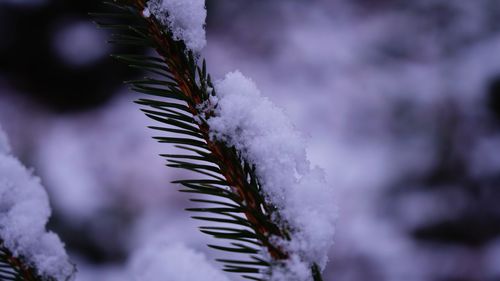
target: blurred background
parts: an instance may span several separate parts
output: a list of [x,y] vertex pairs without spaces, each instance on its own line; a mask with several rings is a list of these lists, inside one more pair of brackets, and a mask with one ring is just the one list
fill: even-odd
[[[204,51],[212,76],[221,79],[226,72],[238,69],[255,81],[266,96],[283,108],[309,140],[308,154],[311,162],[324,168],[335,191],[340,211],[336,239],[325,274],[325,281],[491,281],[500,280],[500,0],[274,0],[208,0],[207,45]],[[158,155],[172,149],[154,142],[146,126],[151,124],[131,101],[139,97],[123,86],[122,81],[141,75],[112,60],[108,54],[127,51],[105,43],[108,35],[94,26],[86,12],[100,10],[98,0],[0,0],[0,123],[10,138],[15,154],[41,177],[50,195],[53,212],[50,228],[60,234],[79,270],[77,281],[98,280],[123,280],[123,268],[130,254],[144,243],[159,236],[182,242],[213,257],[220,254],[206,249],[208,238],[197,232],[196,225],[183,210],[189,203],[169,181],[183,177],[178,170],[167,169]]]

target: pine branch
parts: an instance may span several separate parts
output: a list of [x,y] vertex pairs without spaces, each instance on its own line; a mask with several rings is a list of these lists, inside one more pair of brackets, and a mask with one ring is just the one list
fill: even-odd
[[[147,0],[116,0],[105,4],[113,7],[116,12],[103,14],[92,14],[97,19],[97,25],[114,31],[111,42],[121,44],[152,47],[158,53],[158,57],[135,55],[115,55],[114,57],[134,68],[138,68],[150,73],[150,77],[128,82],[133,90],[151,96],[135,101],[143,107],[142,111],[150,118],[161,124],[150,128],[170,135],[154,137],[159,142],[172,144],[185,151],[185,154],[175,154],[161,155],[167,159],[167,166],[188,170],[202,175],[203,179],[184,180],[174,181],[185,188],[180,191],[198,195],[210,196],[217,199],[209,199],[196,197],[190,200],[208,207],[191,208],[186,210],[202,214],[191,217],[198,220],[220,223],[223,227],[206,226],[200,227],[200,231],[219,239],[229,240],[230,246],[209,245],[212,249],[244,254],[250,258],[245,260],[235,260],[219,259],[224,265],[225,271],[238,273],[249,280],[266,280],[265,276],[270,274],[274,266],[282,264],[290,255],[276,243],[276,237],[286,241],[290,239],[289,229],[281,224],[277,224],[272,218],[279,217],[276,207],[265,200],[254,167],[247,162],[235,148],[210,137],[210,128],[206,122],[195,117],[203,113],[210,115],[214,113],[202,112],[201,107],[211,107],[209,96],[216,94],[204,60],[198,65],[200,59],[188,49],[183,41],[174,40],[173,34],[158,22],[157,18],[142,16]],[[317,266],[313,264],[311,271],[314,281],[321,281],[321,275]]]

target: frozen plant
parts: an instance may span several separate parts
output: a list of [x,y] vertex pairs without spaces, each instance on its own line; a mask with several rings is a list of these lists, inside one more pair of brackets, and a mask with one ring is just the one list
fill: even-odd
[[21,162],[12,155],[5,135],[0,128],[0,268],[0,280],[27,280],[31,281],[52,280],[58,281],[71,280],[73,276],[74,268],[71,264],[61,241],[57,235],[46,230],[46,225],[51,212],[47,194],[44,188],[40,183],[40,179],[32,175],[31,171],[24,167]]
[[260,94],[255,84],[238,72],[229,73],[222,81],[213,83],[199,52],[205,44],[204,24],[206,13],[203,0],[133,0],[113,2],[117,15],[96,14],[98,25],[118,32],[113,37],[116,44],[147,45],[156,51],[157,56],[121,55],[115,57],[133,67],[145,70],[151,75],[143,79],[129,82],[133,90],[149,96],[137,100],[146,115],[158,123],[150,127],[162,134],[154,137],[158,142],[173,144],[179,149],[177,154],[163,154],[167,161],[167,166],[185,169],[198,174],[191,179],[174,181],[184,187],[182,191],[194,195],[191,201],[199,203],[199,207],[187,209],[198,214],[192,217],[207,222],[207,226],[199,227],[202,232],[219,239],[222,244],[208,246],[212,248],[241,255],[237,258],[217,260],[223,263],[225,271],[239,273],[242,277],[253,280],[292,281],[322,280],[321,273],[328,260],[327,253],[332,244],[336,211],[334,207],[331,187],[325,182],[323,170],[311,166],[306,157],[305,142],[281,110]]
[[262,96],[254,83],[239,72],[232,72],[215,85],[218,96],[213,98],[217,106],[212,112],[213,116],[206,121],[209,125],[212,139],[216,139],[236,148],[245,160],[255,167],[255,171],[266,199],[278,209],[281,217],[275,220],[284,228],[291,227],[291,239],[287,241],[280,241],[288,252],[300,255],[294,262],[299,267],[304,266],[297,262],[301,258],[311,263],[315,262],[324,266],[328,259],[327,254],[333,242],[334,225],[336,216],[336,210],[333,204],[334,200],[331,188],[325,181],[323,171],[317,168],[311,168],[306,156],[304,139],[295,129],[283,112],[275,106],[266,98]]

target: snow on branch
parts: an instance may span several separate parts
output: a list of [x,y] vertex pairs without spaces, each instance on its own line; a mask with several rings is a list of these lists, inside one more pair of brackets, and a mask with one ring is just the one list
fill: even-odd
[[206,45],[205,31],[204,26],[207,13],[205,7],[205,0],[152,0],[147,2],[147,6],[143,13],[144,17],[148,17],[152,14],[160,23],[171,31],[175,40],[183,40],[188,48],[195,52],[201,51]]
[[253,81],[245,77],[239,72],[233,72],[226,75],[225,79],[215,84],[217,95],[212,97],[212,105],[216,104],[214,112],[215,116],[207,120],[213,138],[223,141],[239,150],[245,159],[254,165],[267,200],[278,208],[280,217],[275,219],[284,227],[291,228],[292,236],[290,241],[278,241],[291,255],[283,271],[273,272],[273,280],[308,280],[309,271],[310,265],[317,262],[322,269],[326,265],[328,252],[333,243],[334,225],[337,214],[331,187],[326,183],[324,173],[321,169],[312,167],[307,159],[305,140],[295,129],[282,110],[278,108],[260,93]]
[[4,133],[0,128],[0,236],[4,246],[12,252],[15,257],[21,257],[23,261],[34,267],[40,275],[60,281],[71,279],[74,270],[74,266],[70,263],[63,244],[57,235],[51,232],[47,232],[45,226],[51,213],[47,193],[41,184],[40,179],[32,175],[32,172],[25,168],[20,161],[10,154],[10,149]]

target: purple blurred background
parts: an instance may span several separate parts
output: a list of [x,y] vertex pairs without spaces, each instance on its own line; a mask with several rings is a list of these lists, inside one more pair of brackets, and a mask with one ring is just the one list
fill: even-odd
[[[335,244],[325,276],[326,281],[394,280],[399,281],[500,281],[500,0],[316,0],[276,1],[212,0],[208,2],[208,46],[204,51],[212,76],[221,79],[226,72],[238,69],[255,81],[265,95],[284,108],[297,127],[309,137],[308,152],[311,162],[324,168],[335,190],[340,213]],[[174,241],[181,241],[211,256],[220,255],[205,248],[208,238],[197,232],[196,225],[183,210],[188,204],[187,199],[168,181],[181,178],[181,172],[166,168],[158,155],[171,149],[152,140],[146,126],[151,124],[131,101],[139,96],[123,86],[122,81],[141,75],[112,60],[108,54],[128,51],[105,43],[108,34],[93,25],[86,12],[99,10],[99,1],[25,0],[0,0],[0,122],[10,138],[16,154],[40,176],[50,195],[54,213],[50,228],[61,235],[79,269],[78,281],[97,280],[122,280],[124,263],[134,249],[157,236],[165,236]]]

